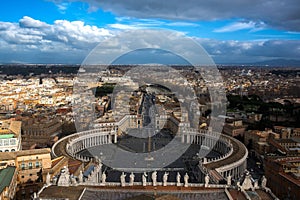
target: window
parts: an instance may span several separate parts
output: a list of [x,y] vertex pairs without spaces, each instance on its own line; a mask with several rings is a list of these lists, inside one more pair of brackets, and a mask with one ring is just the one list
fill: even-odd
[[23,162],[21,165],[21,169],[24,170],[25,170],[25,164]]
[[29,169],[32,169],[32,162],[29,162]]
[[11,149],[11,152],[14,152],[15,150],[16,149]]
[[24,176],[21,176],[21,178],[24,178]]
[[10,145],[16,145],[16,139],[14,138],[12,139],[10,139]]
[[38,160],[35,165],[37,169],[38,167],[39,169],[39,165],[40,167]]
[[3,145],[5,146],[9,146],[9,141],[10,140],[6,139],[4,140],[3,141]]
[[32,174],[28,175],[31,176],[32,176]]

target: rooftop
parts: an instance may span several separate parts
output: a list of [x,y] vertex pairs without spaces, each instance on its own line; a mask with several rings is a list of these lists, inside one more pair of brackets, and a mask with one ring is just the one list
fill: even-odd
[[37,149],[27,150],[11,152],[0,152],[0,155],[1,161],[9,160],[13,160],[17,157],[24,156],[34,155],[43,154],[47,154],[51,152],[52,151],[48,148],[44,148],[42,149]]
[[6,188],[4,187],[8,187],[10,184],[14,175],[16,168],[17,167],[11,166],[7,166],[6,168],[2,169],[0,169],[0,193],[2,193],[2,191]]
[[165,187],[161,186],[154,187],[152,186],[148,186],[145,188],[141,186],[125,187],[102,187],[92,186],[85,188],[82,186],[76,186],[78,187],[70,186],[66,191],[65,187],[52,186],[45,189],[40,195],[41,198],[67,198],[71,200],[79,199],[80,194],[82,200],[97,199],[124,200],[149,200],[153,199],[164,200],[170,200],[187,199],[193,200],[204,199],[202,200],[210,199],[214,199],[227,200],[229,199],[225,193],[224,189],[214,188],[180,188],[179,190],[177,186],[169,186]]
[[1,123],[0,130],[0,139],[5,139],[14,137],[18,137],[21,133],[21,126],[22,122],[21,121],[7,120],[6,121]]

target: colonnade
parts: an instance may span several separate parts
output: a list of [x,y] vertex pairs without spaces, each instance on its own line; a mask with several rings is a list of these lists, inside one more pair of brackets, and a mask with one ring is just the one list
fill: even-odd
[[237,179],[241,177],[244,173],[247,167],[247,155],[249,154],[245,154],[242,159],[236,161],[228,165],[223,166],[216,169],[216,171],[220,173],[222,176],[226,178],[227,177],[230,175],[232,178]]
[[83,150],[87,149],[91,147],[107,144],[116,143],[117,141],[117,132],[114,130],[106,131],[108,130],[98,129],[93,129],[95,130],[91,130],[78,133],[74,135],[74,137],[69,139],[69,141],[66,146],[66,150],[69,155],[78,159],[82,160],[87,161],[88,157],[81,157],[77,155],[77,153]]
[[[181,142],[184,143],[196,144],[201,145],[202,148],[215,151],[221,154],[220,156],[212,158],[203,158],[201,165],[203,167],[203,165],[209,166],[210,163],[214,163],[219,162],[225,164],[218,167],[214,168],[222,177],[226,179],[230,175],[232,178],[237,179],[244,173],[246,169],[248,152],[245,146],[240,142],[235,139],[225,135],[221,135],[220,133],[215,133],[211,131],[197,131],[191,128],[189,128],[182,131],[181,136]],[[230,162],[228,158],[234,156],[234,148],[237,149],[235,153],[237,154],[241,154],[234,159]]]
[[[232,163],[223,162],[227,164],[214,168],[221,176],[225,178],[229,176],[236,178],[240,177],[244,172],[246,168],[246,159],[248,154],[247,150],[243,144],[239,144],[240,142],[228,136],[223,135],[211,131],[198,131],[191,128],[184,128],[184,130],[180,131],[181,139],[181,143],[187,143],[201,145],[201,149],[202,148],[208,151],[212,150],[217,152],[221,154],[220,156],[212,158],[204,158],[203,163],[204,165],[219,162],[227,159],[232,156],[234,147],[239,148],[242,155],[240,155],[238,160],[232,160]],[[113,129],[100,128],[102,129],[96,129],[85,131],[72,135],[72,137],[68,138],[68,142],[66,145],[66,151],[69,155],[73,157],[87,162],[90,158],[78,155],[78,152],[91,147],[106,144],[117,143],[117,131]]]

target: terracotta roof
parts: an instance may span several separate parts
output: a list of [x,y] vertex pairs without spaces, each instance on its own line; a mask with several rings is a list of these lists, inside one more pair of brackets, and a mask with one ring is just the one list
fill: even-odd
[[17,137],[21,134],[21,130],[22,122],[20,121],[11,121],[9,129],[14,133],[18,136]]
[[83,186],[71,187],[64,187],[52,186],[47,188],[38,196],[41,198],[45,198],[45,199],[50,197],[54,199],[63,199],[61,198],[72,200],[78,200],[84,188]]
[[174,196],[170,195],[164,195],[162,196],[154,199],[157,200],[180,200],[180,199]]
[[247,200],[245,196],[244,197],[243,193],[235,189],[230,189],[228,190],[230,194],[233,199],[243,200]]
[[280,172],[279,175],[285,178],[291,182],[297,185],[298,185],[299,188],[300,186],[300,180],[299,180],[295,178],[289,174],[282,172]]
[[268,193],[263,190],[256,190],[256,192],[259,196],[261,199],[266,200],[273,200],[273,197]]
[[64,156],[61,156],[52,160],[51,161],[51,168],[52,168],[58,164],[63,158],[64,160]]

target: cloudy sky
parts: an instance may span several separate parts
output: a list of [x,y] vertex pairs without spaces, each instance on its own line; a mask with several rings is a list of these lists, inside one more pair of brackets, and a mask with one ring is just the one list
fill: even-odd
[[[129,30],[152,29],[168,29],[177,31],[189,37],[200,43],[216,63],[249,63],[274,59],[300,59],[300,0],[221,0],[209,0],[205,1],[199,0],[172,0],[168,1],[156,0],[71,0],[50,0],[46,1],[40,0],[1,1],[0,14],[0,63],[82,63],[91,50],[100,43],[109,38]],[[134,41],[134,36],[130,40]]]

